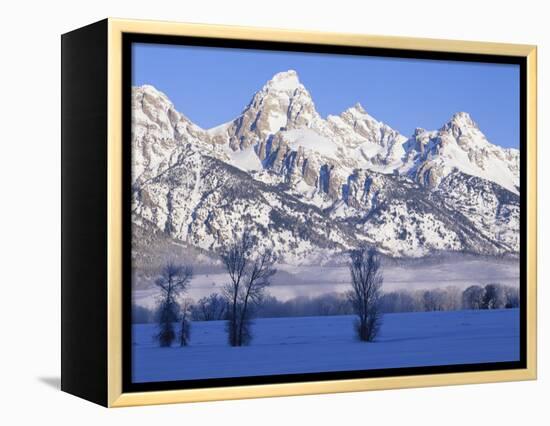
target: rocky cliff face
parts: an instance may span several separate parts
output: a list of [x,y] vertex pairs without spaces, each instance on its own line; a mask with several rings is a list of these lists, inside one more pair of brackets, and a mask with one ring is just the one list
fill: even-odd
[[231,150],[244,149],[266,140],[281,130],[318,127],[323,125],[323,121],[316,110],[312,98],[304,86],[300,83],[296,72],[291,70],[277,74],[259,91],[255,95],[240,116],[228,125],[222,135],[228,142]]
[[344,223],[336,223],[319,208],[302,202],[273,185],[269,185],[252,178],[245,172],[213,157],[189,149],[180,161],[164,173],[142,185],[134,193],[133,211],[135,224],[143,227],[154,226],[173,238],[204,250],[214,252],[229,243],[247,228],[257,235],[263,246],[274,248],[278,256],[290,262],[318,261],[323,258],[328,259],[332,253],[357,244],[357,239],[351,228]]
[[409,138],[373,118],[358,103],[341,114],[323,119],[317,112],[311,96],[293,70],[276,75],[260,89],[236,119],[209,130],[201,129],[176,110],[167,97],[150,86],[134,87],[132,100],[133,144],[133,213],[135,226],[151,228],[187,245],[213,253],[235,238],[245,227],[253,230],[264,244],[273,248],[282,259],[292,263],[317,262],[363,242],[374,245],[390,256],[423,256],[435,251],[461,251],[491,255],[519,252],[519,151],[490,144],[468,114],[459,112],[437,131],[418,130]]

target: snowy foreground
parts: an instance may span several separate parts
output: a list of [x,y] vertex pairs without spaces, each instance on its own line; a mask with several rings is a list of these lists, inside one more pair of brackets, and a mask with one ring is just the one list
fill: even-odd
[[300,373],[474,363],[509,361],[519,360],[519,309],[507,310],[441,312],[386,314],[377,342],[363,343],[355,340],[353,333],[353,316],[276,318],[257,319],[253,328],[254,338],[250,346],[234,348],[228,345],[223,321],[203,322],[192,322],[191,346],[185,347],[159,348],[151,338],[156,331],[154,324],[137,324],[133,326],[133,382],[141,382]]

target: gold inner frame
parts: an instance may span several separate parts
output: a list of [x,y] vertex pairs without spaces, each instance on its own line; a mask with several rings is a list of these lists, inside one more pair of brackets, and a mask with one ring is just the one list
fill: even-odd
[[[536,379],[537,357],[536,351],[537,325],[536,287],[537,283],[537,160],[536,143],[537,121],[537,46],[513,44],[347,34],[196,24],[114,19],[110,18],[108,27],[108,275],[108,406],[115,407],[167,403],[190,402],[359,391],[419,387],[512,381]],[[134,33],[287,42],[295,42],[349,46],[362,46],[383,48],[514,56],[527,58],[527,192],[527,368],[521,369],[356,379],[224,387],[180,390],[122,393],[122,165],[122,33]]]

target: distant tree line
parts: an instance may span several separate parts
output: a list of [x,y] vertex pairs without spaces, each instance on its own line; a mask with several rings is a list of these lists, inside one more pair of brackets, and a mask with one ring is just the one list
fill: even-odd
[[[520,300],[518,288],[496,284],[489,284],[484,286],[476,285],[471,286],[462,291],[458,288],[452,286],[441,289],[412,291],[406,290],[399,290],[382,293],[380,297],[380,309],[382,313],[424,312],[431,311],[447,311],[467,309],[502,309],[519,307]],[[286,300],[281,300],[271,295],[266,295],[260,304],[255,307],[254,316],[258,318],[268,318],[306,316],[321,316],[350,315],[354,313],[346,293],[331,292],[316,296],[300,296]],[[227,306],[226,299],[217,292],[195,301],[188,299],[189,313],[191,321],[227,320]],[[155,310],[137,305],[133,305],[133,323],[155,323],[158,315]]]
[[519,289],[494,283],[483,286],[473,285],[462,291],[458,287],[451,286],[441,289],[409,291],[403,290],[395,291],[384,294],[381,299],[381,308],[384,313],[415,312],[466,310],[515,308],[519,307]]

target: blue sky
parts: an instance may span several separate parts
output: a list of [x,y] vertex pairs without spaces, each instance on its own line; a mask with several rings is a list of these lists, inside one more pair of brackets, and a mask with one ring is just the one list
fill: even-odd
[[277,72],[295,69],[301,81],[311,94],[320,115],[338,114],[358,102],[375,118],[388,124],[406,136],[410,136],[416,127],[438,129],[457,111],[468,111],[491,142],[506,147],[519,147],[519,66],[511,65],[406,59],[234,49],[147,44],[133,44],[133,85],[151,84],[168,96],[179,111],[203,128],[210,128],[235,118],[248,103],[253,95]]

